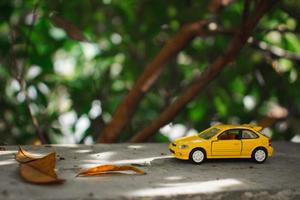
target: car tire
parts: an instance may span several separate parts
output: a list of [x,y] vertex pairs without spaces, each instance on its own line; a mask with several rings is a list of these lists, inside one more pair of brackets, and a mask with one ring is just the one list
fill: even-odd
[[257,148],[253,151],[252,155],[252,159],[257,163],[261,163],[265,162],[268,156],[267,151],[265,149],[261,148]]
[[206,158],[206,154],[204,150],[199,148],[195,148],[197,149],[193,149],[191,152],[189,157],[190,161],[196,164],[200,164],[204,162]]

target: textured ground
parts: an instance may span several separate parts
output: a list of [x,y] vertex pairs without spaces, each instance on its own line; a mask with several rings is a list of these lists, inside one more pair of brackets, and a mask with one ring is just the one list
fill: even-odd
[[[48,153],[55,150],[58,154],[57,167],[57,174],[66,180],[65,184],[42,186],[25,183],[19,176],[18,165],[14,160],[14,154],[17,150],[17,146],[4,146],[5,150],[0,150],[0,199],[117,199],[134,199],[143,197],[147,199],[159,199],[163,198],[174,199],[300,199],[300,144],[284,142],[273,142],[275,155],[263,164],[256,164],[249,160],[211,160],[201,165],[195,165],[185,161],[177,160],[170,155],[166,144],[123,144],[86,146],[82,145],[42,146],[25,146],[26,149],[38,153]],[[74,175],[82,169],[100,164],[109,164],[107,163],[124,164],[134,164],[146,171],[148,175],[108,175],[100,177],[79,178]]]

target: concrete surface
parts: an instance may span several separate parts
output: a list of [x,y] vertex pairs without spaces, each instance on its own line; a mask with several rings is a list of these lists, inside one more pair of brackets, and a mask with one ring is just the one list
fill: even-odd
[[[26,149],[37,153],[48,153],[55,150],[58,154],[57,165],[57,175],[67,180],[63,185],[34,185],[23,182],[19,174],[18,165],[14,160],[14,154],[17,150],[17,146],[5,146],[5,151],[0,147],[0,199],[64,199],[148,199],[243,199],[247,200],[254,199],[300,199],[300,144],[284,142],[274,142],[275,155],[263,164],[256,164],[249,160],[212,160],[200,165],[196,165],[173,158],[168,151],[167,144],[123,144],[86,146],[82,145],[25,146]],[[75,177],[76,173],[85,168],[101,164],[109,163],[126,164],[133,164],[145,170],[148,175],[107,175],[99,177]]]

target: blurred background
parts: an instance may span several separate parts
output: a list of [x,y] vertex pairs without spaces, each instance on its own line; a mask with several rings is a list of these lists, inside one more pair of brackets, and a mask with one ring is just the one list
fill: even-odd
[[[197,1],[193,0],[88,0],[84,1],[42,0],[0,0],[0,144],[37,144],[37,130],[45,135],[48,143],[78,143],[93,144],[105,126],[110,121],[117,106],[126,95],[145,67],[169,39],[176,34],[183,25],[201,19],[212,19],[211,28],[218,27],[233,29],[239,27],[243,10],[243,0],[237,0],[225,7],[217,14],[207,11],[208,0]],[[182,136],[196,133],[215,123],[258,123],[267,127],[263,131],[275,140],[287,140],[300,143],[300,23],[300,2],[295,0],[285,0],[276,5],[263,19],[236,60],[228,66],[168,125],[163,127],[148,140],[152,142],[166,142]],[[217,34],[205,38],[197,37],[176,56],[170,59],[154,87],[146,94],[133,118],[120,135],[119,142],[125,142],[137,132],[158,116],[162,109],[171,103],[188,83],[199,74],[219,55],[225,50],[231,37],[227,35]]]

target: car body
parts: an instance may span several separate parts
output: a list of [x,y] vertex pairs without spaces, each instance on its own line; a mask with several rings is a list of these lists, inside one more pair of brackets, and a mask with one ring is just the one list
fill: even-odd
[[205,159],[234,158],[251,158],[255,161],[259,163],[264,162],[267,158],[272,156],[273,150],[270,138],[266,136],[261,133],[262,127],[254,125],[247,124],[241,125],[236,125],[220,124],[211,127],[201,132],[196,135],[180,138],[169,144],[169,148],[176,158],[184,160],[190,160],[196,163],[202,163]]

